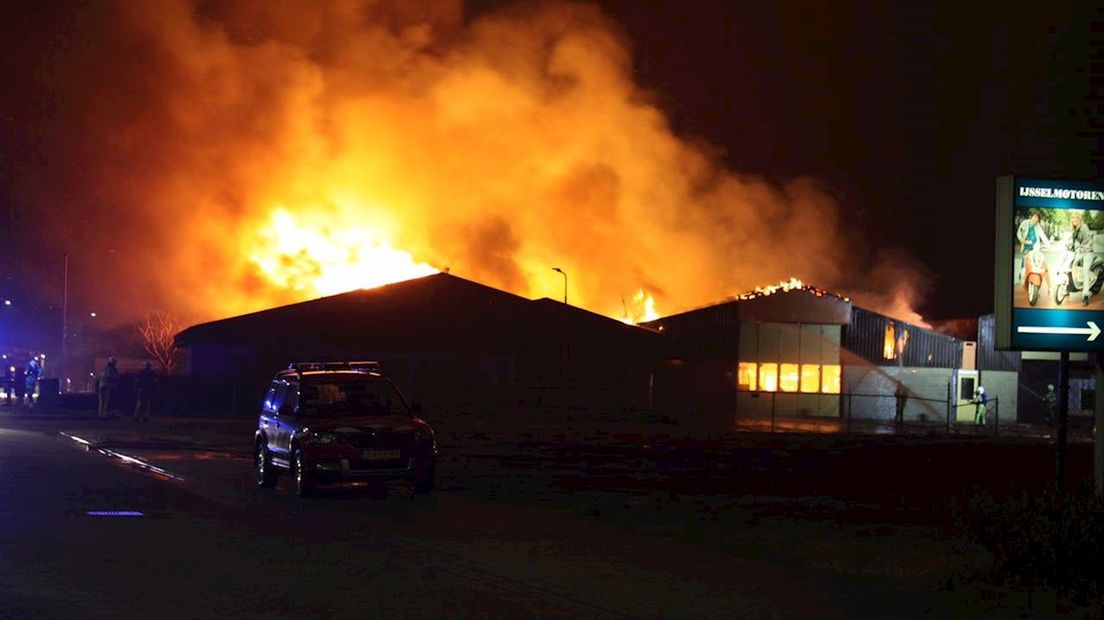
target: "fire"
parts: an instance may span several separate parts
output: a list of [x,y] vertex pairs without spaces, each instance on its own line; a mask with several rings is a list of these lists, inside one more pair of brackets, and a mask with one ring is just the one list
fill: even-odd
[[631,299],[631,305],[627,304],[625,306],[622,321],[627,324],[633,325],[658,319],[659,315],[655,308],[655,301],[652,295],[647,293],[641,287]]
[[[33,234],[58,235],[46,247],[79,246],[131,285],[102,298],[104,313],[122,316],[153,304],[206,320],[451,269],[451,273],[528,298],[568,296],[573,305],[632,323],[654,319],[659,312],[692,308],[760,280],[794,274],[850,292],[872,281],[842,239],[852,234],[833,197],[814,179],[799,175],[781,184],[728,168],[720,149],[679,133],[647,85],[638,84],[631,43],[617,21],[589,2],[464,3],[458,0],[351,0],[340,2],[223,2],[115,0],[42,13],[44,30],[72,33],[73,46],[37,46],[15,51],[50,69],[50,79],[27,82],[26,101],[50,100],[59,106],[26,139],[49,155],[9,202],[40,206],[47,220],[88,222],[88,227],[42,227]],[[752,292],[758,296],[798,289],[828,295],[795,279]],[[878,260],[906,266],[884,272],[884,282],[914,282],[908,262]],[[97,215],[91,219],[58,210],[76,202]],[[157,267],[132,257],[156,252]],[[90,68],[125,65],[126,71],[96,72]],[[120,240],[136,251],[113,253]],[[499,5],[472,13],[468,4]]]
[[250,258],[262,275],[274,286],[316,296],[325,296],[360,288],[370,288],[390,283],[437,273],[437,269],[427,264],[418,262],[407,252],[394,248],[374,230],[355,227],[337,229],[326,217],[298,217],[282,206],[272,212],[269,220],[260,230]]
[[883,346],[883,357],[888,360],[897,359],[906,349],[909,338],[909,330],[902,327],[899,334],[895,324],[891,322],[886,325]]
[[747,300],[770,295],[780,292],[787,292],[797,290],[802,290],[807,291],[816,296],[821,297],[828,295],[834,296],[846,301],[850,301],[850,299],[810,285],[805,284],[802,280],[792,277],[774,285],[758,286],[752,291],[738,295],[737,298],[741,300]]

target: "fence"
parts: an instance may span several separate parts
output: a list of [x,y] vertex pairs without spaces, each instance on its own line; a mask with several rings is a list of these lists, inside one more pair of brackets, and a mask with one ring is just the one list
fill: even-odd
[[769,418],[759,415],[746,415],[737,410],[734,417],[735,427],[740,430],[774,432],[832,432],[874,434],[960,434],[998,436],[1003,433],[1022,434],[1046,429],[1048,427],[1025,427],[1008,418],[1002,421],[999,398],[990,398],[983,415],[976,403],[911,396],[900,400],[895,395],[852,393],[841,394],[839,414],[833,417],[803,414],[778,405],[778,393],[762,393],[771,398]]

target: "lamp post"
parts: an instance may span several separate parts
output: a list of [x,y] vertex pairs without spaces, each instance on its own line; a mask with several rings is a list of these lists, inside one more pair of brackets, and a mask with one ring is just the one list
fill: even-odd
[[58,388],[63,392],[67,392],[68,383],[67,378],[67,334],[68,326],[67,319],[68,297],[68,266],[69,262],[67,253],[64,254],[63,278],[63,303],[61,345],[61,358],[59,372],[60,383]]
[[553,267],[552,270],[559,273],[563,276],[564,280],[564,304],[567,305],[567,276],[565,272],[561,268],[557,267]]

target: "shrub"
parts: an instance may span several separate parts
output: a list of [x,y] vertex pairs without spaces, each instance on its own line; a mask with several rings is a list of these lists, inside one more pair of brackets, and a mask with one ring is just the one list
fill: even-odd
[[1049,587],[1068,594],[1079,602],[1095,601],[1104,590],[1104,502],[1090,491],[1062,494],[1049,490],[1040,495],[1030,494],[999,501],[986,494],[978,494],[971,498],[966,509],[958,518],[958,527],[968,540],[979,544],[993,554],[992,577],[1002,584],[1031,588]]

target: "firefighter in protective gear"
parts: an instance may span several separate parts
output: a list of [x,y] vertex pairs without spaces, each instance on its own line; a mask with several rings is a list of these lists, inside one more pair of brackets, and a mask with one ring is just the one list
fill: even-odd
[[973,400],[975,407],[975,424],[979,426],[983,426],[986,424],[986,420],[988,397],[983,386],[978,386],[975,392]]

